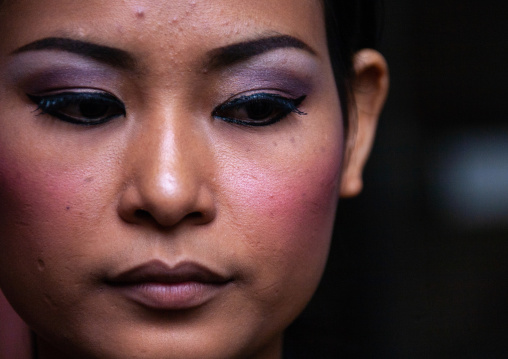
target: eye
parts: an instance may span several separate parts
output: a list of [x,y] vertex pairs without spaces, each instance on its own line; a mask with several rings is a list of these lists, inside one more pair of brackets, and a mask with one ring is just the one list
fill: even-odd
[[235,98],[219,106],[213,111],[212,115],[227,122],[233,123],[246,126],[266,126],[278,122],[293,112],[299,115],[305,115],[307,114],[297,109],[306,97],[305,95],[295,99],[284,97],[276,94],[264,93],[257,93],[251,95]]
[[43,113],[48,114],[63,121],[75,124],[89,126],[101,124],[120,116],[125,116],[126,112],[124,104],[115,97],[108,93],[104,92],[95,91],[93,92],[65,92],[48,95],[32,95],[28,94],[29,99],[37,105],[37,109]]

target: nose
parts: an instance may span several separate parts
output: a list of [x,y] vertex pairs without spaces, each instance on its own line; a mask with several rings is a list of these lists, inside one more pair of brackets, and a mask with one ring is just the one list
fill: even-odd
[[160,227],[173,227],[182,223],[205,224],[212,221],[216,212],[213,192],[210,186],[214,162],[209,160],[209,147],[206,143],[206,138],[200,130],[192,127],[193,122],[183,115],[158,113],[151,113],[147,120],[140,121],[130,138],[128,148],[125,156],[127,179],[121,194],[118,211],[121,218],[126,222],[140,224],[150,224]]

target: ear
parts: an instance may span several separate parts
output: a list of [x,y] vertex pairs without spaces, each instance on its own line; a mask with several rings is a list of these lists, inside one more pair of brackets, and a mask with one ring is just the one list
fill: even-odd
[[356,126],[352,125],[352,130],[349,135],[346,156],[346,164],[342,176],[340,195],[343,197],[351,197],[360,193],[363,187],[362,173],[372,147],[379,116],[383,107],[388,92],[389,84],[389,80],[388,67],[386,61],[380,53],[371,49],[365,49],[360,51],[355,55],[354,62],[354,68],[356,76],[353,85],[353,94],[356,107],[355,112],[351,113],[351,121],[356,121]]

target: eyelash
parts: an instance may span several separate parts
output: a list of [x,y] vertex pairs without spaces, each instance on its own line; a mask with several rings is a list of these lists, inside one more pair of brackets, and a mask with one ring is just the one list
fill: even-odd
[[[89,126],[98,125],[109,121],[114,118],[126,115],[125,105],[115,97],[105,92],[64,92],[62,93],[42,96],[36,95],[27,95],[31,101],[38,106],[36,110],[40,110],[40,114],[48,114],[57,118],[63,121],[79,125]],[[68,114],[73,110],[82,116]],[[85,114],[86,110],[93,112],[88,116]],[[63,112],[67,109],[67,113]]]
[[[27,94],[28,98],[37,105],[37,110],[42,114],[47,114],[65,122],[85,126],[92,126],[105,123],[117,117],[126,116],[125,105],[118,99],[109,93],[101,92],[65,92],[49,95],[33,95]],[[238,97],[228,101],[215,108],[212,113],[212,117],[234,124],[245,126],[267,126],[275,123],[285,118],[291,113],[302,115],[307,115],[297,108],[306,99],[306,95],[293,99],[270,93],[256,93],[251,95]]]
[[[284,97],[276,94],[264,93],[256,93],[251,95],[238,97],[218,106],[211,114],[215,117],[230,123],[246,126],[267,126],[278,122],[286,117],[291,113],[295,113],[299,115],[307,115],[298,108],[305,99],[305,95],[295,99]],[[247,116],[252,115],[252,111],[260,111],[262,116],[257,119],[251,118],[241,120],[230,115],[235,110],[239,116],[242,108]]]

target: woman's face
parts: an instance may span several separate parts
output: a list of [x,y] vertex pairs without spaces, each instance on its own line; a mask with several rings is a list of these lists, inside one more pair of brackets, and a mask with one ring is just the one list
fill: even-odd
[[41,350],[51,357],[69,357],[70,353],[97,358],[177,358],[278,357],[282,332],[308,302],[320,279],[327,255],[338,194],[343,142],[340,108],[327,51],[321,3],[315,0],[283,0],[149,1],[131,0],[113,1],[22,0],[5,2],[0,9],[0,236],[0,286],[14,307],[37,333]]

